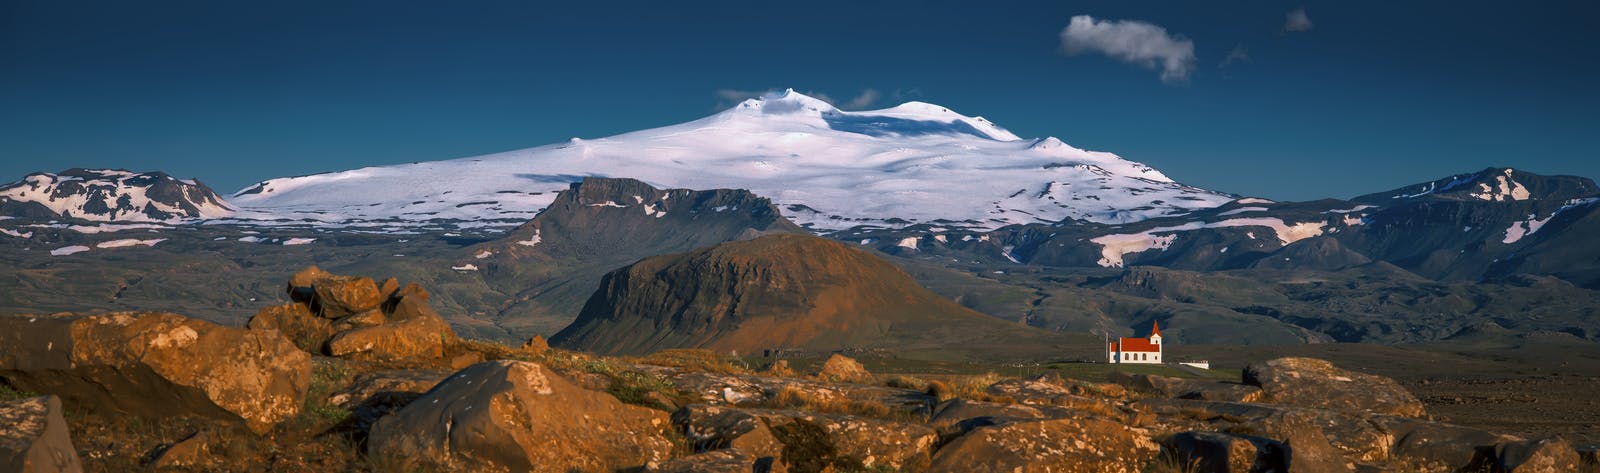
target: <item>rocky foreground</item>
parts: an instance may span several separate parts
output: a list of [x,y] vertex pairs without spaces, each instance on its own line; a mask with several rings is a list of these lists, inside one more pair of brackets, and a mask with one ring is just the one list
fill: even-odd
[[1352,372],[1312,358],[1283,358],[1251,364],[1237,381],[1117,373],[1106,379],[1071,379],[1051,373],[1028,377],[874,375],[854,360],[836,354],[813,373],[798,373],[782,359],[756,370],[706,350],[667,350],[643,357],[608,357],[551,349],[538,338],[519,348],[459,339],[428,305],[428,292],[415,285],[336,275],[309,268],[287,286],[290,302],[262,309],[246,328],[230,328],[166,313],[63,314],[0,318],[0,471],[651,471],[674,472],[1019,471],[1092,472],[1597,471],[1597,452],[1557,438],[1523,438],[1432,421],[1416,397],[1388,378]]

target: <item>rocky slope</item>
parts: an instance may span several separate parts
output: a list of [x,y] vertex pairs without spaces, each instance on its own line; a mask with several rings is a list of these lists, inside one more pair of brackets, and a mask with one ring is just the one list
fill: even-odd
[[817,237],[789,234],[732,242],[684,253],[653,257],[607,274],[574,323],[550,339],[555,346],[604,353],[647,353],[666,348],[694,347],[747,353],[788,349],[823,351],[850,348],[892,348],[899,352],[981,352],[991,343],[1011,344],[1014,349],[1050,341],[1051,335],[1020,327],[969,310],[926,290],[893,265],[868,253]]
[[123,170],[74,168],[58,173],[33,173],[16,182],[0,186],[0,216],[21,217],[44,219],[60,218],[96,221],[168,221],[223,218],[234,213],[233,207],[208,187],[196,180],[178,179],[159,171],[136,173]]

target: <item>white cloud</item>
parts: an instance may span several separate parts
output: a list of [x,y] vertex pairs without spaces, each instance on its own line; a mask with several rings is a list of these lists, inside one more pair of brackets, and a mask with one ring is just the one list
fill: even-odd
[[1284,32],[1300,32],[1312,30],[1314,26],[1312,22],[1309,18],[1304,7],[1302,7],[1288,13],[1284,24],[1282,28]]
[[1194,42],[1180,35],[1170,35],[1165,28],[1146,22],[1129,20],[1116,20],[1098,21],[1090,15],[1076,15],[1061,33],[1062,51],[1070,55],[1094,52],[1126,62],[1161,71],[1160,78],[1165,83],[1177,83],[1186,81],[1195,67]]
[[1247,51],[1242,44],[1237,44],[1217,66],[1219,68],[1225,68],[1233,64],[1243,62],[1253,62]]
[[876,103],[879,99],[881,95],[879,91],[870,88],[862,91],[861,94],[842,105],[841,108],[853,110],[864,109]]

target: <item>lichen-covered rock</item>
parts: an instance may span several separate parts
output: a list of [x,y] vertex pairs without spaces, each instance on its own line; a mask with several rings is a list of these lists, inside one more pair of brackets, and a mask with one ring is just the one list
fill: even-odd
[[1129,427],[1117,422],[1095,418],[1020,420],[979,428],[946,444],[935,456],[929,472],[1024,471],[1073,473],[1140,473],[1159,453],[1160,448],[1147,431]]
[[416,285],[408,285],[396,293],[385,323],[381,325],[357,328],[338,333],[327,342],[327,353],[332,356],[381,361],[391,361],[411,359],[435,359],[443,356],[445,346],[456,341],[457,337],[447,322],[426,303],[428,295]]
[[304,304],[291,302],[286,304],[264,307],[248,320],[246,327],[252,330],[276,330],[304,351],[311,353],[321,353],[323,345],[334,333],[333,323],[327,319],[315,316]]
[[224,327],[170,313],[144,312],[123,312],[91,315],[0,316],[0,347],[0,377],[19,389],[57,394],[76,407],[148,417],[195,415],[241,422],[259,434],[299,413],[311,380],[311,357],[274,330],[250,330]]
[[402,409],[380,419],[372,428],[368,443],[370,458],[428,469],[459,471],[611,471],[667,461],[672,447],[663,434],[670,424],[665,412],[624,404],[608,394],[581,389],[535,362],[495,361],[478,364],[457,373]]
[[318,315],[327,318],[336,319],[376,308],[383,302],[377,283],[368,277],[335,276],[329,275],[317,280],[313,283],[315,308]]
[[833,382],[849,382],[858,383],[871,381],[871,375],[860,362],[854,359],[835,353],[826,360],[816,376],[823,380]]
[[1317,359],[1288,357],[1247,366],[1243,374],[1243,382],[1262,389],[1261,402],[1281,404],[1304,407],[1374,413],[1419,418],[1425,416],[1424,406],[1416,397],[1390,378],[1342,370],[1326,361]]
[[0,403],[0,471],[26,473],[83,472],[82,464],[71,441],[59,397],[48,395]]

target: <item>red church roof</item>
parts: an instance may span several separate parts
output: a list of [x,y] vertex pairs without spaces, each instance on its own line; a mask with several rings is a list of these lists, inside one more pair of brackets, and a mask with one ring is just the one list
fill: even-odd
[[[1161,352],[1161,346],[1154,343],[1148,338],[1120,338],[1118,342],[1111,342],[1108,346],[1108,350],[1113,352],[1118,351],[1118,345],[1121,344],[1121,351],[1128,352]],[[1153,322],[1151,337],[1160,336],[1159,322]]]
[[[1120,341],[1122,351],[1127,352],[1157,352],[1161,351],[1160,346],[1153,343],[1147,338],[1121,338]],[[1109,346],[1111,351],[1117,351],[1117,343],[1113,343]]]

